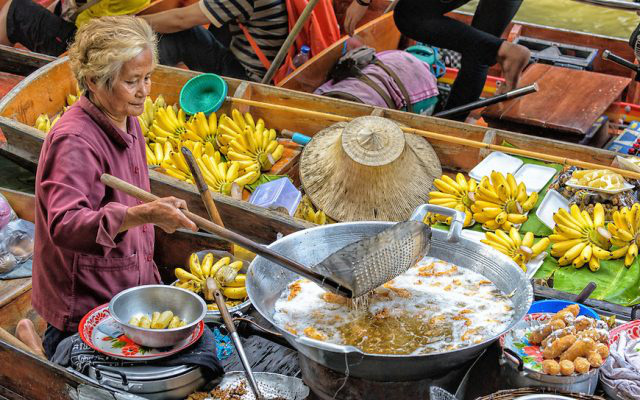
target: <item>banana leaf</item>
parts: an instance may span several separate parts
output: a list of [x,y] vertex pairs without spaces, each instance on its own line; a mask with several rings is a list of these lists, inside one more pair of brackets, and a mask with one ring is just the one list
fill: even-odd
[[600,269],[596,272],[590,271],[587,265],[577,269],[571,265],[563,267],[558,266],[556,258],[548,256],[544,263],[535,275],[535,278],[548,279],[552,274],[553,278],[553,289],[578,295],[589,282],[595,282],[597,287],[590,298],[624,306],[631,306],[640,303],[640,263],[637,257],[629,268],[625,267],[623,259],[605,261],[601,261]]

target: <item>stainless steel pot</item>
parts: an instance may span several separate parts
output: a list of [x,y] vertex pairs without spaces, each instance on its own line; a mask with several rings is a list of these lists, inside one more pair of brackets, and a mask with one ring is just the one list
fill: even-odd
[[[428,211],[450,216],[454,219],[450,232],[433,229],[431,249],[429,255],[482,274],[489,279],[504,293],[513,293],[514,313],[513,318],[507,329],[482,343],[453,351],[414,356],[410,355],[385,355],[365,353],[355,347],[326,343],[303,336],[294,335],[278,326],[273,319],[275,304],[290,283],[300,277],[259,256],[251,264],[247,280],[247,291],[252,303],[261,315],[274,325],[292,346],[305,356],[318,363],[341,373],[367,379],[379,381],[398,381],[417,380],[439,375],[446,371],[459,367],[476,356],[502,334],[510,329],[526,314],[533,300],[533,290],[523,271],[508,257],[489,247],[460,236],[464,214],[451,209],[429,205],[422,205],[414,213],[412,219],[422,221]],[[332,253],[353,242],[378,233],[393,224],[392,222],[350,222],[316,227],[294,233],[274,242],[269,247],[307,266],[314,265]]]
[[599,376],[599,369],[592,369],[589,373],[570,376],[559,376],[549,375],[526,368],[521,358],[514,352],[511,349],[503,348],[503,355],[499,361],[503,366],[502,371],[507,385],[514,388],[529,387],[539,387],[549,389],[561,390],[566,392],[581,393],[592,395],[595,391],[598,384]]
[[192,393],[197,391],[207,383],[207,379],[201,367],[184,365],[180,366],[153,366],[149,365],[124,367],[113,367],[98,365],[89,367],[88,376],[98,383],[116,390],[135,394],[150,399],[163,399],[172,400],[183,399]]

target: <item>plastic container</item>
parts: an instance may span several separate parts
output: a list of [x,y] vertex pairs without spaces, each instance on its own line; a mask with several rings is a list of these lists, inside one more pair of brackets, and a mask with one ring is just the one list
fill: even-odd
[[555,190],[549,188],[543,200],[536,211],[536,215],[545,225],[551,229],[555,227],[556,224],[552,217],[561,207],[568,211],[570,210],[569,204],[570,204],[568,200]]
[[[529,309],[528,314],[539,313],[556,313],[561,310],[570,305],[577,303],[563,300],[543,300],[539,301],[535,301]],[[589,317],[599,320],[600,318],[598,314],[592,309],[588,307],[581,304],[578,304],[580,308],[579,315],[583,315]]]
[[522,166],[523,161],[515,157],[513,157],[504,153],[495,151],[491,153],[478,164],[469,172],[469,176],[478,181],[479,181],[485,176],[490,176],[491,172],[494,170],[501,173],[506,176],[507,172],[513,174]]
[[302,198],[302,193],[292,184],[288,178],[283,178],[259,185],[252,194],[249,200],[250,203],[259,206],[274,210],[287,212],[291,216],[293,216]]

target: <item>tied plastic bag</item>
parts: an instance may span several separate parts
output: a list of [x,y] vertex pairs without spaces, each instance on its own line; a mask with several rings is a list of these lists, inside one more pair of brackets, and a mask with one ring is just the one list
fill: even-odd
[[581,210],[585,210],[592,215],[595,204],[600,203],[603,205],[605,212],[605,221],[611,221],[613,213],[624,207],[632,207],[636,201],[638,194],[637,189],[639,181],[631,180],[627,182],[633,185],[635,189],[614,194],[605,193],[594,190],[575,188],[565,185],[571,179],[576,167],[572,167],[557,175],[553,182],[550,184],[549,189],[554,189],[569,201],[570,204],[575,204],[579,206]]
[[4,197],[0,194],[0,275],[5,275],[12,271],[22,264],[31,259],[33,252],[34,225],[30,222],[18,218]]

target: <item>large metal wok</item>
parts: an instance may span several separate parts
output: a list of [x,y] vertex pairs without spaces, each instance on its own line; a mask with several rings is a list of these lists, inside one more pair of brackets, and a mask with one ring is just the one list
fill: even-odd
[[[342,373],[366,379],[381,381],[406,381],[436,377],[473,359],[503,333],[511,329],[527,312],[533,300],[533,291],[530,283],[521,269],[508,257],[486,246],[460,236],[464,214],[447,208],[423,204],[414,213],[412,219],[422,221],[427,212],[435,212],[455,217],[449,232],[433,229],[431,247],[429,255],[482,274],[493,282],[504,294],[513,293],[514,313],[513,318],[507,329],[489,340],[459,350],[415,356],[411,355],[385,355],[365,353],[355,347],[332,344],[292,334],[276,324],[273,318],[275,304],[290,283],[301,277],[261,257],[257,257],[251,264],[248,275],[247,288],[249,298],[260,314],[276,327],[294,348],[315,362]],[[392,222],[349,222],[317,227],[293,233],[274,242],[269,247],[305,265],[314,265],[335,251],[351,243],[378,233],[393,224]]]

